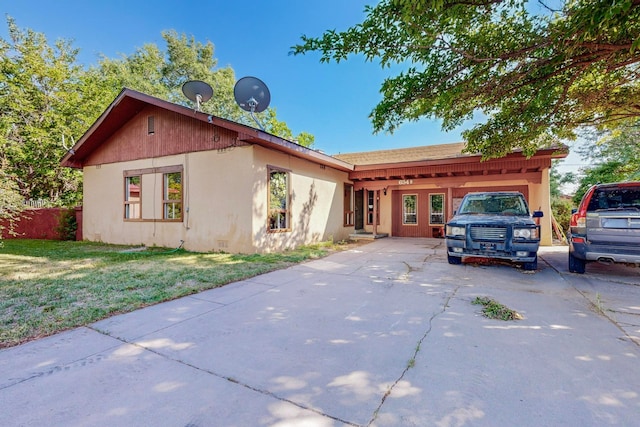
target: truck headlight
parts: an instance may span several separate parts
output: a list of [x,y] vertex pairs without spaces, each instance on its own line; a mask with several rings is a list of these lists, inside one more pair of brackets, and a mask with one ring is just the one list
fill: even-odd
[[529,228],[515,228],[513,233],[513,237],[516,238],[530,239],[534,239],[534,240],[538,238],[538,230],[537,228],[533,229]]
[[519,238],[530,239],[531,235],[531,233],[530,229],[515,228],[513,233],[513,237],[515,238]]
[[465,234],[465,227],[457,226],[453,226],[447,225],[446,228],[446,235],[453,236],[464,236]]

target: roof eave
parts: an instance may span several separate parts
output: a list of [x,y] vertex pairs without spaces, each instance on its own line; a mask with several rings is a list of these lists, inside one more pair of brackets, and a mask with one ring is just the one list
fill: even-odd
[[[205,113],[192,110],[191,108],[165,101],[125,87],[114,100],[85,133],[63,157],[61,161],[62,166],[81,169],[86,158],[100,143],[111,135],[138,111],[150,104],[184,115],[189,115],[198,120],[212,124],[237,132],[241,140],[268,148],[273,149],[301,158],[342,171],[348,172],[353,170],[353,165],[343,161],[260,130],[241,124]],[[131,110],[123,116],[114,118],[112,123],[107,123],[114,112],[120,105],[128,100],[132,101],[126,106]]]
[[[354,170],[360,171],[390,168],[396,168],[411,167],[447,164],[476,163],[483,160],[481,154],[459,154],[461,155],[402,162],[389,162],[383,163],[361,164],[355,165]],[[549,157],[553,159],[558,159],[565,158],[568,154],[568,147],[563,144],[558,147],[545,148],[537,151],[532,157]],[[485,161],[493,161],[507,159],[520,158],[524,156],[521,151],[516,151],[501,158],[489,159]]]

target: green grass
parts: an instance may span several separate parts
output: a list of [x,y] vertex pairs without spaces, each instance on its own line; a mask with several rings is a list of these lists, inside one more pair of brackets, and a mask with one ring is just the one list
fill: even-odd
[[345,246],[329,243],[319,244],[277,254],[238,255],[222,253],[198,253],[162,248],[148,248],[142,251],[131,251],[131,247],[86,242],[31,240],[3,240],[0,244],[0,348],[13,346],[23,342],[71,328],[88,324],[115,314],[127,312],[146,306],[170,300],[289,266],[310,259],[322,257],[328,252]]
[[515,311],[510,309],[502,304],[492,299],[485,297],[476,297],[472,302],[472,304],[483,305],[482,311],[485,316],[491,319],[498,319],[506,321],[511,320],[518,320],[523,319],[521,315]]

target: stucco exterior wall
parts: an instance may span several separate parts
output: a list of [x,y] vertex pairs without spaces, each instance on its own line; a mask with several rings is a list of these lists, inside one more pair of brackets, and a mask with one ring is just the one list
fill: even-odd
[[[256,146],[244,146],[220,151],[206,151],[156,158],[84,167],[84,210],[83,233],[86,240],[118,244],[176,247],[182,245],[188,250],[205,252],[222,251],[237,253],[250,253],[282,250],[333,238],[338,240],[347,238],[351,228],[342,226],[342,182],[348,182],[347,174],[303,160]],[[183,220],[179,222],[162,221],[162,173],[144,173],[141,179],[142,220],[124,220],[124,171],[141,170],[171,166],[183,166]],[[291,198],[291,231],[272,233],[267,231],[267,191],[268,165],[290,170]]]
[[[83,169],[84,180],[83,199],[83,236],[85,240],[116,244],[157,246],[166,247],[178,247],[185,238],[187,230],[182,222],[162,222],[162,174],[146,174],[142,176],[141,192],[142,220],[124,220],[124,178],[123,171],[155,167],[172,166],[184,164],[185,154],[158,158],[92,166],[88,166]],[[185,172],[185,182],[189,179]]]
[[552,215],[550,193],[550,168],[544,168],[541,173],[541,184],[529,184],[529,205],[531,211],[540,210],[544,213],[543,217],[538,219],[539,223],[541,226],[541,245],[546,246],[551,246],[553,243],[553,239],[551,215]]
[[[343,184],[349,182],[348,174],[285,154],[259,147],[254,147],[253,176],[253,211],[252,234],[256,249],[261,248],[265,251],[277,251],[303,245],[332,239],[336,241],[348,238],[354,227],[343,226]],[[290,231],[278,232],[269,232],[267,228],[268,215],[267,202],[268,204],[267,185],[269,167],[279,168],[290,172],[290,196],[291,226]]]

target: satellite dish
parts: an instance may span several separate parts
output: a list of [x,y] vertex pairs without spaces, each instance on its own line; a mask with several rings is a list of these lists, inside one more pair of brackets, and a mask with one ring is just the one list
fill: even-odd
[[234,95],[236,103],[244,110],[250,113],[252,117],[263,131],[264,129],[253,113],[261,113],[269,106],[270,100],[270,93],[266,84],[256,77],[247,76],[242,78],[237,81],[234,87]]
[[202,81],[197,80],[193,80],[187,82],[183,84],[182,89],[183,94],[190,100],[196,103],[196,111],[200,111],[200,104],[205,102],[209,100],[213,95],[213,91],[212,87],[208,84]]

